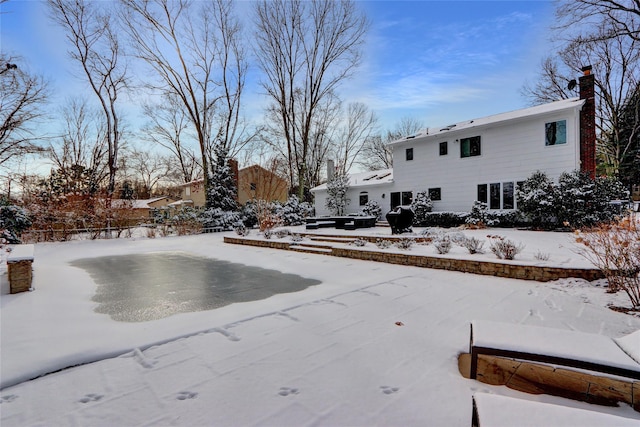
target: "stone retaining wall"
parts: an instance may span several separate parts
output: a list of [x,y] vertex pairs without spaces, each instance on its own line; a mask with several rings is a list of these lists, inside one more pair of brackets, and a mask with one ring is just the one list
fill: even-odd
[[[340,257],[363,260],[447,270],[500,277],[546,282],[571,277],[584,279],[589,281],[604,278],[603,273],[597,269],[588,269],[552,267],[546,267],[512,264],[505,262],[495,262],[445,258],[370,250],[363,250],[333,247],[331,255]],[[245,239],[232,237],[224,237],[225,243],[248,245],[278,249],[291,250],[292,243],[282,241]]]

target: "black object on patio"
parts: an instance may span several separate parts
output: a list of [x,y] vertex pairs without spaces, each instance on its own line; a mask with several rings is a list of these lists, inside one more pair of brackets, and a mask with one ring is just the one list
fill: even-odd
[[412,232],[411,226],[412,226],[414,217],[414,213],[411,208],[402,206],[398,206],[393,210],[387,213],[386,218],[391,228],[393,234],[401,234],[407,232]]

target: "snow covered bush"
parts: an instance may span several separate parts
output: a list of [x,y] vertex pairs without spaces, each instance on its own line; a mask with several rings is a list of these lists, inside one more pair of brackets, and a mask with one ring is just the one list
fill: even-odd
[[378,248],[381,249],[385,249],[389,248],[392,244],[393,243],[389,240],[385,239],[377,239],[375,243]]
[[363,216],[372,216],[376,218],[376,219],[380,219],[382,214],[382,209],[378,203],[374,200],[369,200],[365,205],[362,210],[361,212]]
[[327,182],[327,191],[328,195],[326,200],[325,205],[331,212],[333,215],[342,216],[346,214],[345,210],[350,200],[347,198],[347,194],[349,187],[349,176],[341,173],[336,173],[332,179]]
[[427,224],[428,214],[432,211],[433,203],[429,196],[427,191],[424,190],[417,192],[417,193],[411,204],[411,207],[414,213],[414,226],[425,226],[429,224]]
[[243,223],[235,227],[235,232],[240,236],[248,236],[250,233],[250,231]]
[[366,245],[368,243],[367,241],[363,239],[358,238],[354,240],[349,244],[358,247],[362,247]]
[[606,224],[576,232],[576,242],[583,245],[579,253],[602,271],[608,282],[609,292],[624,291],[629,298],[634,309],[640,309],[640,226],[634,218],[625,218],[617,222]]
[[464,224],[467,216],[468,216],[468,212],[455,212],[440,211],[436,212],[432,212],[426,213],[425,218],[423,226],[432,227],[439,227],[448,228],[457,227]]
[[28,213],[24,208],[11,203],[3,197],[0,201],[0,244],[4,243],[17,244],[21,243],[19,235],[31,226],[32,222]]
[[258,223],[260,231],[268,230],[282,225],[282,221],[280,217],[276,214],[276,206],[274,203],[263,200],[256,200],[254,203],[254,210]]
[[258,219],[256,213],[256,200],[248,200],[245,204],[240,211],[240,216],[241,220],[245,227],[249,228],[253,228],[254,226],[258,224]]
[[450,237],[446,235],[444,235],[439,239],[434,241],[434,246],[436,249],[437,253],[442,254],[447,254],[451,250],[452,244]]
[[275,234],[277,238],[281,239],[285,237],[290,236],[292,235],[291,231],[287,229],[280,229],[276,231],[275,231],[274,235]]
[[239,211],[225,211],[220,208],[208,208],[202,212],[199,218],[203,228],[208,229],[214,229],[231,230],[242,223]]
[[171,219],[171,224],[178,235],[198,234],[202,229],[201,219],[199,216],[199,212],[193,208],[189,207],[185,207],[175,214]]
[[556,214],[555,203],[557,199],[555,194],[556,190],[553,182],[544,172],[536,171],[516,189],[517,207],[531,223],[533,227],[540,228],[553,228],[556,221]]
[[485,242],[484,241],[474,237],[467,237],[461,242],[461,246],[467,249],[470,254],[480,254],[484,252],[483,247]]
[[305,218],[309,217],[313,215],[313,207],[307,202],[300,202],[297,196],[293,195],[288,198],[286,203],[282,205],[276,205],[275,210],[276,215],[282,220],[283,225],[288,226],[293,226],[305,224]]
[[500,259],[513,260],[517,254],[519,254],[524,249],[524,245],[520,243],[516,244],[516,243],[508,239],[506,239],[502,236],[494,235],[490,235],[486,236],[491,240],[490,247],[491,251]]
[[400,249],[405,250],[410,250],[414,243],[415,243],[414,239],[410,238],[402,238],[397,241],[396,240],[395,246]]
[[535,259],[541,261],[548,261],[550,258],[550,254],[548,253],[541,252],[539,249],[534,256]]
[[303,240],[303,238],[300,234],[294,233],[292,233],[291,236],[291,241],[294,242],[299,242]]
[[467,225],[473,228],[484,228],[488,226],[493,226],[493,220],[490,220],[488,216],[488,207],[486,203],[476,200],[468,216],[466,217],[465,222]]

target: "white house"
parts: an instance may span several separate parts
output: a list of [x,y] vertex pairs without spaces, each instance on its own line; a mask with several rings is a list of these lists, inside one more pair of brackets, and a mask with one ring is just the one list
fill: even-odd
[[[359,194],[368,194],[369,198],[379,202],[384,213],[399,205],[409,205],[417,191],[428,191],[433,202],[433,211],[469,211],[476,200],[485,201],[491,209],[516,209],[515,188],[537,170],[543,171],[555,181],[564,172],[579,170],[595,175],[595,111],[593,81],[589,66],[584,68],[585,75],[580,78],[580,98],[574,98],[435,128],[429,128],[389,144],[393,153],[393,171],[383,185],[371,179],[362,179],[380,172],[363,173],[351,176],[352,186],[349,191],[350,204],[346,208],[347,213],[361,210]],[[316,214],[320,215],[329,213],[325,207],[326,185],[321,185],[311,190],[315,195]]]
[[[377,202],[383,209],[383,213],[386,213],[385,207],[389,205],[388,199],[393,189],[393,169],[386,169],[382,170],[349,175],[349,188],[347,193],[347,197],[349,201],[346,211],[349,213],[356,213],[360,211],[368,201],[373,200]],[[327,196],[327,185],[323,184],[310,190],[315,194],[315,208],[317,216],[322,216],[331,215],[331,212],[326,208],[325,204]]]

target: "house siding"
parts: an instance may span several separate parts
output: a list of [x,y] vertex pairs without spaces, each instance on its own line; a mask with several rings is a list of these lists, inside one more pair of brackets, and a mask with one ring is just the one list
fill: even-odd
[[[362,211],[363,207],[359,205],[359,199],[361,192],[367,192],[369,201],[375,200],[381,207],[383,216],[388,210],[389,196],[392,186],[391,184],[379,184],[374,186],[362,186],[350,187],[347,192],[347,196],[349,202],[345,210],[346,214],[354,214]],[[325,188],[314,191],[315,197],[315,211],[316,216],[329,216],[333,213],[326,208],[326,202],[328,194]]]
[[[415,197],[416,192],[433,188],[441,188],[442,201],[434,201],[434,211],[469,211],[477,196],[477,184],[484,184],[523,181],[537,170],[543,171],[552,179],[556,180],[562,173],[580,168],[579,135],[579,108],[573,109],[474,128],[468,128],[414,138],[393,144],[394,170],[394,191],[412,191]],[[545,146],[545,123],[567,120],[567,144],[551,146]],[[481,152],[479,156],[461,158],[459,141],[463,138],[481,136]],[[439,143],[448,142],[448,155],[439,155]],[[406,161],[405,154],[407,148],[413,148],[413,160]],[[386,205],[382,204],[383,210],[391,208],[388,198]]]

